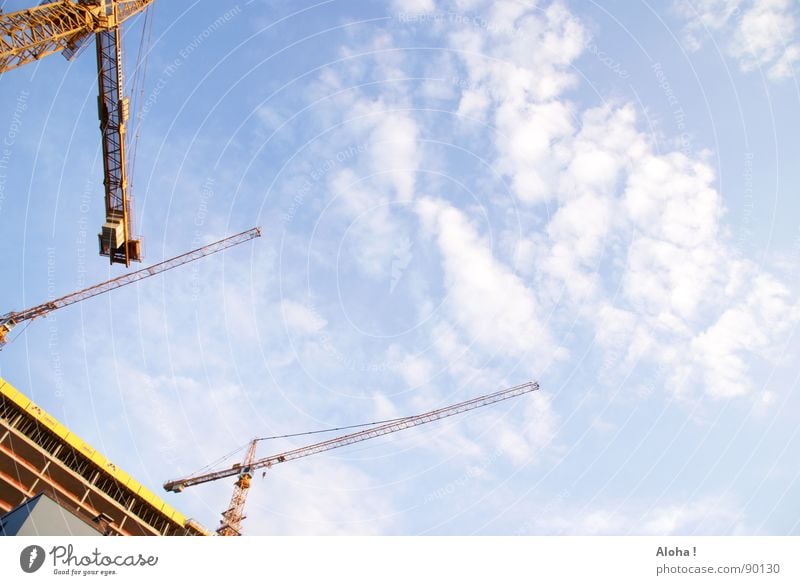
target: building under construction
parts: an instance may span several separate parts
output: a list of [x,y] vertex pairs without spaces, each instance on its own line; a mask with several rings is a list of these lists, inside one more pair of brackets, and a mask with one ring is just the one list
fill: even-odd
[[61,507],[88,524],[97,527],[98,532],[113,535],[209,535],[208,531],[196,522],[187,518],[168,505],[4,380],[0,377],[0,517],[12,511],[18,512],[21,506],[42,494],[58,503]]

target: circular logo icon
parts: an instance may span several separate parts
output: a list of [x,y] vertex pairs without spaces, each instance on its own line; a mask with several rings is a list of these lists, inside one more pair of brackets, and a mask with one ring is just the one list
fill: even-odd
[[27,573],[33,573],[40,569],[45,560],[45,551],[41,546],[35,545],[30,545],[23,549],[20,555],[20,565],[22,570]]

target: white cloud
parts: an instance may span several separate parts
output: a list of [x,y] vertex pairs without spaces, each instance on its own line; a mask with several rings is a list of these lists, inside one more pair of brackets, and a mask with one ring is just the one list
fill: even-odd
[[572,133],[572,110],[567,104],[555,100],[541,104],[531,103],[526,106],[505,102],[497,108],[495,116],[497,127],[502,136],[497,143],[500,157],[497,163],[498,168],[512,177],[512,187],[519,200],[528,203],[537,203],[553,198],[555,194],[552,190],[552,175],[556,170],[551,154],[557,142]]
[[387,199],[374,189],[371,189],[361,181],[359,177],[352,168],[345,168],[331,174],[329,181],[330,192],[337,197],[342,210],[349,217],[356,217],[366,213],[386,203]]
[[300,462],[268,470],[263,480],[260,473],[256,474],[248,500],[248,518],[244,523],[247,534],[322,535],[377,535],[389,532],[394,523],[394,507],[391,500],[391,489],[384,485],[376,485],[369,475],[340,460],[320,456],[304,464]]
[[559,448],[555,443],[560,427],[560,418],[553,408],[551,395],[541,390],[521,399],[525,401],[522,420],[512,418],[502,421],[493,429],[489,438],[511,461],[514,465],[521,466],[541,459],[540,455],[545,452],[551,453]]
[[[399,240],[403,238],[402,226],[393,213],[389,198],[384,189],[379,188],[371,181],[358,176],[352,168],[345,168],[331,174],[329,184],[331,193],[336,197],[337,209],[348,223],[346,235],[354,243],[349,249],[363,273],[378,278],[386,278],[391,270],[391,261]],[[405,183],[405,179],[400,176],[399,181]],[[402,173],[406,178],[408,173]]]
[[262,125],[264,129],[272,132],[279,128],[283,127],[286,123],[286,116],[279,112],[274,108],[267,105],[261,105],[256,112],[256,117]]
[[718,397],[745,394],[754,389],[749,374],[752,358],[772,356],[780,345],[779,337],[800,321],[787,289],[752,263],[738,258],[720,225],[724,210],[721,197],[713,187],[714,175],[704,161],[691,160],[681,153],[654,154],[648,152],[637,162],[628,178],[622,200],[632,234],[627,255],[627,266],[622,278],[623,308],[634,309],[639,320],[651,333],[653,341],[645,355],[675,371],[670,382],[677,392],[701,381],[706,393]]
[[435,0],[392,0],[392,5],[393,9],[402,13],[417,14],[421,14],[434,11],[436,8]]
[[420,356],[411,356],[409,355],[400,363],[399,368],[404,379],[407,385],[412,388],[421,387],[425,384],[430,382],[433,376],[433,363],[424,357]]
[[541,269],[553,278],[563,283],[574,300],[595,295],[599,286],[596,276],[583,268],[587,263],[591,263],[601,251],[610,228],[612,219],[613,205],[609,198],[595,195],[585,195],[570,201],[559,207],[547,228],[547,233],[553,244],[547,256],[541,260]]
[[[771,278],[756,266],[737,257],[722,227],[724,207],[705,153],[694,159],[680,152],[655,153],[650,140],[637,127],[634,107],[606,105],[583,112],[580,127],[560,126],[557,139],[550,143],[548,125],[514,124],[517,143],[497,146],[501,154],[497,165],[511,175],[513,186],[537,184],[539,193],[558,202],[545,228],[545,237],[537,236],[525,251],[525,258],[540,269],[542,290],[554,291],[553,285],[563,286],[582,315],[594,326],[600,346],[618,353],[616,361],[631,368],[641,357],[672,370],[671,385],[677,393],[700,384],[710,396],[740,395],[753,389],[748,375],[753,357],[774,355],[779,343],[774,326],[780,321],[784,333],[799,320],[788,290],[782,289],[771,296],[758,293],[759,281]],[[515,113],[537,105],[532,95],[524,102],[510,98],[497,104],[497,116],[510,106]],[[770,304],[773,318],[759,320],[751,314]],[[535,198],[516,188],[522,201],[537,202]],[[528,170],[537,156],[536,169],[550,169],[545,174]],[[526,149],[514,150],[513,144],[524,144]]]
[[768,77],[777,81],[793,76],[793,68],[800,60],[800,46],[794,41],[798,26],[798,5],[791,0],[678,0],[675,4],[678,13],[689,21],[684,30],[687,47],[695,51],[702,46],[706,34],[715,32],[722,35],[724,48],[729,55],[738,59],[741,69],[746,72],[758,68],[766,68]]
[[[325,70],[321,75],[320,87],[325,95],[330,94],[315,111],[322,124],[335,128],[315,145],[332,163],[333,168],[323,175],[327,189],[335,198],[331,208],[348,222],[343,231],[352,245],[347,251],[355,256],[358,268],[365,274],[374,278],[386,279],[398,241],[408,237],[398,210],[403,206],[397,203],[412,201],[416,196],[416,178],[421,158],[420,129],[416,118],[403,110],[411,102],[401,83],[386,82],[384,90],[376,98],[368,89],[361,89],[365,75],[370,75],[363,58],[351,60],[344,72]],[[407,77],[402,52],[386,51],[394,46],[393,36],[381,30],[360,50],[344,47],[341,52],[348,54],[362,50],[371,51],[368,61],[388,79]],[[352,83],[353,89],[342,93],[335,92],[342,86]]]
[[770,77],[777,80],[789,78],[795,76],[795,71],[794,67],[800,62],[800,44],[795,43],[787,47],[783,53],[776,61],[768,71]]
[[450,376],[461,383],[470,383],[480,386],[488,384],[490,388],[495,381],[491,379],[494,373],[485,368],[480,357],[472,348],[463,341],[454,324],[444,321],[437,324],[431,331],[432,345],[437,357],[441,359]]
[[793,303],[787,288],[769,275],[760,274],[754,277],[746,297],[724,312],[713,325],[692,339],[691,350],[695,362],[703,365],[706,387],[712,395],[724,397],[749,393],[752,383],[748,377],[747,354],[777,361],[779,345],[776,341],[800,321],[800,305]]
[[383,115],[370,136],[370,147],[369,151],[372,164],[371,172],[379,174],[379,184],[385,183],[394,190],[396,199],[409,200],[414,197],[415,174],[419,163],[418,131],[416,122],[409,115],[398,113],[388,113]]
[[314,310],[308,306],[289,299],[284,299],[281,304],[282,312],[285,323],[288,329],[295,334],[311,334],[319,331],[326,326],[327,322]]
[[457,114],[464,117],[476,119],[482,121],[485,119],[486,114],[491,102],[489,97],[486,92],[481,90],[467,89],[462,93],[458,107]]
[[[724,210],[721,197],[713,187],[714,176],[705,162],[691,160],[679,152],[660,155],[647,153],[636,162],[628,178],[622,201],[630,235],[625,270],[621,277],[622,294],[614,303],[617,308],[634,312],[638,324],[628,328],[632,347],[638,347],[637,357],[644,356],[672,370],[671,385],[679,394],[699,383],[709,395],[718,397],[745,394],[754,389],[749,374],[753,358],[774,356],[782,335],[799,322],[797,309],[787,289],[751,262],[738,258],[721,225]],[[642,334],[650,341],[642,345]]]
[[423,223],[435,236],[442,258],[447,284],[447,296],[452,300],[449,304],[450,316],[461,328],[472,342],[487,352],[519,356],[528,355],[540,365],[546,364],[557,348],[550,335],[548,326],[533,292],[505,265],[493,257],[491,250],[462,212],[442,201],[425,198],[418,203],[417,211]]
[[[450,45],[458,49],[466,72],[465,85],[458,108],[459,113],[482,119],[491,102],[496,133],[497,167],[501,172],[510,176],[514,193],[524,203],[537,203],[553,197],[550,179],[556,170],[550,154],[560,139],[572,132],[573,108],[556,97],[576,81],[568,66],[582,51],[588,38],[584,29],[560,2],[555,2],[544,8],[532,8],[517,2],[477,2],[467,9],[479,13],[485,26],[462,27],[450,34]],[[464,7],[456,5],[455,10],[468,10]]]
[[675,503],[645,508],[640,505],[625,503],[615,506],[595,507],[590,510],[574,510],[561,506],[561,510],[553,511],[538,518],[528,527],[530,532],[542,532],[547,534],[592,535],[715,535],[748,534],[747,528],[741,520],[742,515],[740,507],[728,499],[723,498],[703,497],[691,503]]
[[[536,273],[521,266],[521,274],[537,276],[538,297],[520,280],[524,295],[493,272],[478,250],[486,247],[461,213],[427,202],[419,207],[423,219],[445,213],[447,219],[437,224],[439,243],[458,315],[452,315],[469,339],[490,340],[496,345],[513,331],[512,321],[530,331],[544,312],[540,298],[562,303],[559,291],[566,291],[570,318],[579,315],[594,331],[600,348],[616,353],[612,363],[630,368],[643,359],[670,373],[664,380],[678,394],[697,387],[712,397],[752,391],[751,367],[755,359],[774,357],[780,344],[773,326],[780,321],[783,333],[799,322],[792,295],[784,289],[771,295],[759,292],[759,282],[775,280],[754,264],[738,257],[725,231],[723,198],[716,188],[709,153],[659,152],[650,138],[637,127],[636,109],[632,105],[608,103],[582,112],[559,95],[572,83],[568,66],[580,54],[589,36],[558,2],[538,12],[528,12],[520,3],[497,3],[487,10],[487,30],[459,30],[451,35],[451,44],[480,53],[460,56],[469,83],[463,90],[459,107],[472,108],[476,90],[490,101],[477,109],[499,128],[494,140],[497,168],[508,177],[517,200],[536,210],[547,204],[548,219],[535,235],[523,235],[515,259],[535,265]],[[721,29],[741,16],[741,31],[764,59],[780,58],[763,44],[770,26],[786,34],[792,29],[789,4],[778,1],[745,5],[740,2],[712,1],[699,3],[702,25]],[[490,315],[475,299],[496,294],[486,282],[502,283],[510,319]],[[548,51],[535,57],[525,51],[531,38],[547,43]],[[492,27],[529,33],[502,37],[492,32]],[[770,319],[756,316],[768,305],[773,308]]]
[[682,154],[673,152],[665,155],[649,154],[640,158],[628,179],[624,199],[629,217],[637,229],[656,238],[679,245],[692,247],[712,241],[716,235],[722,210],[721,196],[713,188],[714,176],[709,166],[701,161],[694,161]]

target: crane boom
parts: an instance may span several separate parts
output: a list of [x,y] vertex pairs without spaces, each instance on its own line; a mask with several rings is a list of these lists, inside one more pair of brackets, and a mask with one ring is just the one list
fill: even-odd
[[154,0],[118,0],[114,3],[117,8],[115,13],[108,14],[109,0],[55,0],[31,8],[0,15],[0,74],[57,52],[66,51],[68,58],[74,55],[74,51],[83,39],[92,34],[100,31],[113,29],[126,20],[145,9]]
[[66,1],[58,1],[6,14],[0,15],[0,74],[46,56],[69,48],[77,43],[78,39],[93,31],[93,17],[82,6]]
[[19,312],[11,312],[0,317],[0,349],[5,343],[6,337],[13,327],[21,322],[35,319],[58,309],[161,273],[171,269],[248,241],[261,235],[260,228],[255,227],[248,230],[146,268],[127,274],[118,277]]
[[[249,472],[259,469],[301,458],[413,427],[428,423],[525,394],[539,389],[538,382],[526,382],[526,383],[435,410],[401,419],[325,441],[273,455],[253,461],[249,466]],[[188,487],[240,474],[243,465],[237,464],[229,468],[190,477],[166,482],[163,487],[166,491],[179,492]]]

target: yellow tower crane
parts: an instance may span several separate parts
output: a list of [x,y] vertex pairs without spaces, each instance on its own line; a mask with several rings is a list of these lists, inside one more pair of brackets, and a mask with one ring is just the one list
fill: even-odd
[[139,281],[253,239],[261,235],[260,228],[255,227],[248,230],[143,269],[123,275],[105,282],[98,284],[22,311],[12,311],[0,317],[0,350],[6,343],[8,335],[15,326],[22,322],[29,321],[46,315],[55,310]]
[[141,241],[133,236],[132,203],[128,189],[126,165],[126,125],[129,115],[129,98],[125,97],[120,32],[120,26],[124,21],[148,8],[154,0],[57,0],[43,3],[36,7],[0,15],[0,74],[60,51],[69,59],[75,56],[83,44],[94,34],[96,43],[99,94],[98,105],[103,151],[106,219],[98,235],[100,255],[109,257],[111,264],[120,263],[129,266],[131,261],[141,261]]
[[461,413],[486,406],[538,390],[540,385],[536,382],[529,382],[424,413],[388,421],[374,425],[357,425],[371,427],[366,429],[325,441],[259,459],[255,457],[257,443],[263,439],[256,438],[249,443],[245,457],[241,464],[235,464],[231,467],[166,482],[163,487],[166,491],[180,492],[188,487],[233,476],[237,477],[229,507],[222,515],[222,520],[216,534],[223,536],[237,536],[241,534],[241,524],[244,519],[244,508],[252,477],[255,470],[294,460],[435,421]]

